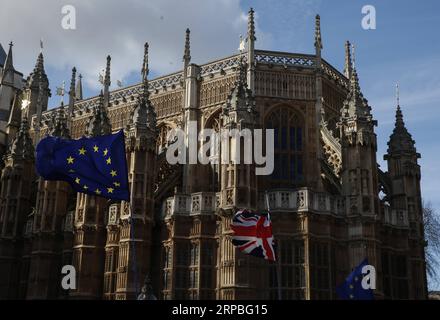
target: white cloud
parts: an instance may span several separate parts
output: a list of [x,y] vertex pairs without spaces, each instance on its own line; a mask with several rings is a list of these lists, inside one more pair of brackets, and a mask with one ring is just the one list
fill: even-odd
[[[188,26],[191,30],[191,54],[193,63],[203,63],[215,58],[235,53],[238,47],[239,35],[246,32],[246,13],[240,7],[240,2],[235,0],[218,0],[214,1],[200,0],[105,0],[71,0],[67,1],[51,0],[28,1],[20,0],[2,0],[0,15],[0,42],[5,46],[10,40],[14,40],[14,61],[16,68],[26,75],[32,70],[39,50],[39,39],[44,38],[45,65],[58,70],[64,70],[75,66],[83,74],[85,83],[93,88],[98,86],[97,73],[104,68],[107,54],[112,55],[112,74],[113,84],[119,79],[125,78],[133,72],[140,72],[144,41],[150,42],[150,70],[157,74],[161,74],[181,69],[185,32]],[[61,26],[61,7],[66,4],[73,5],[76,9],[77,30],[64,30]],[[265,36],[261,33],[259,37],[259,42]]]

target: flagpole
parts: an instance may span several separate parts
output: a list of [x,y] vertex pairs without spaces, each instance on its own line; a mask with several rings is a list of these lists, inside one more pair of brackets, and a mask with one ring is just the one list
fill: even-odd
[[[275,260],[276,266],[275,270],[276,268],[277,284],[277,290],[278,300],[282,300],[281,287],[281,269],[279,251],[277,247],[276,262]],[[265,194],[267,209],[268,218],[270,219],[270,208],[269,199],[267,191],[266,190]]]

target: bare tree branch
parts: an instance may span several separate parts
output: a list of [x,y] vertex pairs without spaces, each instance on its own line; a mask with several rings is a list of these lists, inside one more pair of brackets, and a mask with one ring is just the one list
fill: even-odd
[[427,272],[432,281],[438,282],[439,270],[440,263],[439,259],[440,255],[440,218],[433,208],[430,202],[422,201],[423,211],[424,229],[425,235],[425,239],[428,245],[425,250],[426,256],[426,262]]

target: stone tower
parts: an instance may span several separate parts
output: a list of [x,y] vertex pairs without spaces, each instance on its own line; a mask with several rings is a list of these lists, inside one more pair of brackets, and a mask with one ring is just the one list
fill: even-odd
[[[408,291],[410,293],[409,299],[426,299],[426,285],[424,241],[423,211],[420,184],[421,175],[418,160],[420,156],[415,147],[415,142],[412,138],[405,125],[398,97],[397,102],[395,126],[389,140],[387,153],[384,157],[388,165],[388,174],[391,181],[391,193],[389,197],[392,212],[391,213],[400,224],[408,225],[409,229],[408,245],[409,249],[409,257],[407,270],[412,270],[412,274],[407,275],[410,280]],[[398,298],[396,293],[389,292],[388,295]]]
[[[63,264],[62,253],[63,236],[64,231],[63,227],[67,214],[69,204],[73,195],[70,187],[67,182],[59,181],[47,181],[39,178],[37,196],[32,224],[32,244],[30,254],[29,280],[27,294],[27,299],[56,299],[60,294],[61,269]],[[53,114],[51,130],[49,132],[50,135],[66,139],[70,138],[65,108],[63,105]]]
[[0,203],[0,268],[2,272],[0,279],[0,299],[11,299],[23,298],[22,294],[19,294],[19,279],[23,266],[21,260],[23,249],[23,240],[24,226],[27,216],[31,213],[31,209],[33,202],[34,166],[34,149],[32,141],[29,134],[29,128],[27,117],[23,117],[20,128],[7,153],[5,160],[5,166],[2,171],[1,180]]
[[377,271],[380,272],[380,258],[378,246],[378,241],[379,234],[376,222],[379,218],[378,179],[376,155],[377,143],[374,127],[378,123],[372,118],[371,108],[361,92],[357,72],[353,64],[349,87],[349,92],[341,110],[341,118],[339,124],[340,130],[342,161],[341,176],[342,194],[345,199],[346,214],[348,223],[348,255],[349,259],[348,263],[351,268],[357,266],[366,256],[371,265],[375,266]]
[[142,69],[142,77],[143,89],[130,116],[127,128],[126,148],[129,173],[130,192],[131,196],[130,203],[123,202],[120,218],[120,228],[118,274],[116,294],[116,299],[135,299],[140,289],[140,284],[150,270],[152,238],[152,229],[154,221],[154,203],[153,196],[154,188],[157,132],[156,125],[156,114],[149,98],[148,75],[149,71],[148,64],[148,43],[145,43],[144,52],[144,59]]
[[22,113],[30,119],[34,115],[36,115],[37,122],[35,124],[39,129],[41,118],[42,113],[47,110],[48,100],[51,95],[49,87],[49,81],[47,76],[45,72],[44,64],[44,60],[43,53],[39,52],[35,66],[33,70],[28,77],[26,83],[24,90],[23,96],[23,100],[26,100],[26,107],[23,108]]
[[[232,244],[229,238],[232,232],[230,226],[232,217],[238,208],[257,209],[257,187],[254,162],[253,161],[253,132],[258,122],[253,91],[248,88],[247,80],[253,81],[253,61],[248,61],[249,65],[247,75],[243,54],[240,58],[238,76],[222,110],[222,127],[226,129],[230,136],[221,136],[220,156],[221,160],[220,179],[221,190],[219,211],[218,251],[219,266],[218,275],[221,287],[217,294],[217,299],[243,299],[250,298],[258,283],[255,282],[256,267],[262,263],[259,259],[241,254]],[[250,9],[249,13],[247,42],[249,50],[253,50],[255,38],[253,9]],[[248,51],[247,57],[254,57]],[[237,129],[237,134],[233,133]]]
[[[21,105],[21,92],[23,85],[23,75],[15,70],[13,63],[13,54],[12,49],[13,45],[11,41],[9,45],[9,49],[4,61],[5,62],[0,61],[0,156],[4,155],[8,146],[15,137],[20,125]],[[11,120],[12,113],[14,115]]]
[[[101,197],[82,193],[78,193],[75,215],[74,228],[74,240],[73,261],[77,274],[77,289],[71,293],[71,297],[83,299],[85,298],[94,299],[100,299],[102,296],[102,290],[105,256],[106,228],[106,219],[108,208],[108,200]],[[89,120],[86,129],[86,134],[90,137],[111,134],[111,125],[107,114],[108,100],[102,92],[98,103],[94,108],[92,117]],[[110,57],[107,57],[107,66],[105,78],[105,86],[108,97],[108,87],[110,80]],[[105,152],[105,150],[98,150],[95,152]]]

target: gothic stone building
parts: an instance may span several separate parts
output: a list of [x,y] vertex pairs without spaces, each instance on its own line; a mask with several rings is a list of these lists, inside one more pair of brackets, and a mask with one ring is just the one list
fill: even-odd
[[[237,54],[202,65],[191,63],[189,29],[186,33],[182,71],[148,81],[148,46],[146,44],[140,84],[110,91],[110,56],[107,60],[103,91],[100,96],[83,99],[80,79],[73,68],[68,105],[48,110],[49,82],[44,70],[43,53],[39,54],[34,71],[25,80],[13,67],[11,45],[0,70],[0,142],[3,154],[0,195],[0,298],[41,299],[133,299],[139,291],[145,277],[149,275],[155,295],[161,299],[277,299],[277,266],[283,299],[336,299],[335,288],[366,256],[377,272],[377,299],[423,299],[427,297],[421,200],[419,155],[403,121],[402,111],[397,104],[395,128],[389,139],[387,155],[388,171],[380,169],[376,161],[377,142],[372,111],[360,90],[357,72],[351,60],[350,45],[346,44],[345,67],[342,74],[323,59],[319,15],[316,19],[315,54],[299,54],[255,49],[254,13],[250,9],[245,49]],[[68,138],[105,134],[125,130],[132,210],[127,203],[74,192],[65,181],[43,181],[35,172],[35,145],[47,134]],[[255,165],[242,163],[170,165],[165,156],[169,143],[168,132],[176,127],[187,131],[189,121],[197,121],[198,129],[245,128],[274,128],[274,148],[275,169],[271,175],[255,176]],[[279,259],[274,263],[242,254],[231,244],[231,218],[237,208],[249,208],[263,213],[266,209],[264,195],[267,191]],[[63,265],[73,265],[76,270],[76,290],[63,290],[61,284]]]

